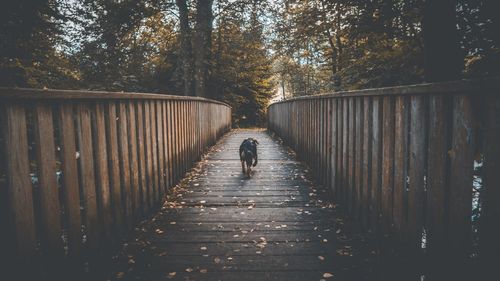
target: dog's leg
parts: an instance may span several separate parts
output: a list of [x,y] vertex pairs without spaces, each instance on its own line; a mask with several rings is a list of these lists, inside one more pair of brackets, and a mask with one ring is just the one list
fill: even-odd
[[244,174],[245,172],[245,161],[241,161],[242,171]]
[[247,175],[250,179],[251,173],[251,165],[248,165],[247,163]]

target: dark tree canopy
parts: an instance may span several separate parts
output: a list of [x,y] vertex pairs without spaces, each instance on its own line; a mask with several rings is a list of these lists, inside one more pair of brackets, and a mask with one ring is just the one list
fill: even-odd
[[127,91],[160,92],[184,95],[197,95],[225,101],[233,105],[236,125],[257,125],[264,122],[265,109],[272,99],[334,91],[500,75],[500,13],[495,9],[497,0],[390,0],[309,0],[305,1],[285,0],[266,1],[254,0],[152,0],[138,1],[82,0],[9,0],[4,2],[0,13],[0,82],[2,86],[97,89]]

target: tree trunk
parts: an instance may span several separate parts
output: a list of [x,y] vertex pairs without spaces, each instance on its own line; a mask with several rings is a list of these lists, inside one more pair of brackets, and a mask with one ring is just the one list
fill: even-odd
[[189,24],[188,9],[187,5],[186,0],[176,0],[176,3],[179,10],[180,24],[180,57],[182,74],[183,88],[183,95],[188,96],[194,95],[193,80],[193,68],[192,53],[191,34],[191,30]]
[[212,13],[212,6],[213,0],[196,0],[196,7],[197,11],[196,18],[196,23],[194,43],[195,71],[195,92],[196,96],[204,97],[208,97],[207,90],[207,84],[209,71],[211,48],[211,38],[213,14]]
[[456,26],[456,9],[454,0],[428,0],[424,2],[423,19],[424,65],[425,78],[427,82],[431,82],[455,80],[460,78],[463,67],[463,56],[458,44],[458,32]]

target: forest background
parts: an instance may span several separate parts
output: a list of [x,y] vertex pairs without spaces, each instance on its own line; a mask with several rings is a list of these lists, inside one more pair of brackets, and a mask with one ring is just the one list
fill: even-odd
[[199,96],[225,101],[233,107],[233,119],[236,126],[258,126],[264,124],[266,107],[273,100],[338,91],[500,75],[500,17],[494,0],[273,0],[142,0],[6,0],[0,12],[0,86],[66,89],[80,89],[162,93]]

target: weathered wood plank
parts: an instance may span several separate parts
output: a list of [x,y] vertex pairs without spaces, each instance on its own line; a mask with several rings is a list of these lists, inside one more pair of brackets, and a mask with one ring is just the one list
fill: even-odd
[[100,239],[99,235],[100,231],[98,210],[97,209],[96,186],[93,153],[94,147],[92,144],[91,109],[89,104],[78,104],[76,108],[77,128],[77,135],[79,154],[79,161],[81,189],[82,199],[84,211],[83,221],[85,226],[85,233],[87,237],[87,246],[90,251],[94,251],[99,248]]
[[451,120],[449,120],[450,112],[450,102],[448,97],[439,95],[429,97],[429,129],[428,152],[427,196],[426,207],[428,231],[427,237],[428,252],[438,260],[438,256],[442,257],[443,252],[446,247],[446,222],[448,183],[447,169],[449,160],[448,156]]
[[156,104],[157,112],[156,111],[157,127],[157,138],[156,140],[158,144],[158,164],[159,186],[159,190],[160,200],[162,200],[166,190],[165,183],[165,171],[164,166],[165,162],[164,153],[164,144],[163,121],[164,123],[163,114],[163,108],[161,102],[157,100]]
[[371,149],[372,147],[371,177],[370,214],[371,212],[370,227],[373,232],[378,233],[379,228],[381,203],[381,194],[382,154],[382,100],[378,97],[374,97],[372,101],[373,106],[372,109],[372,140]]
[[108,163],[110,179],[110,188],[111,200],[113,215],[115,232],[120,232],[124,230],[125,213],[122,206],[123,205],[120,176],[120,165],[118,137],[118,131],[117,127],[118,119],[116,104],[113,102],[109,102],[106,107],[106,125],[107,139]]
[[63,175],[63,197],[65,212],[65,220],[68,236],[68,255],[72,258],[78,257],[81,252],[82,240],[82,235],[81,230],[82,220],[80,210],[80,196],[76,156],[76,138],[75,134],[73,104],[69,103],[62,103],[59,108],[60,122],[59,126],[60,132],[60,140],[62,148],[62,163],[61,167]]
[[145,127],[144,102],[138,102],[137,107],[137,131],[138,137],[137,141],[138,149],[138,168],[140,176],[140,188],[139,192],[140,198],[140,208],[141,214],[145,215],[149,209],[148,189],[147,184],[148,186],[147,175],[148,171],[146,163],[146,146],[147,140],[145,137]]
[[394,137],[395,133],[394,128],[395,128],[394,119],[394,101],[392,97],[383,97],[383,123],[382,132],[383,136],[382,151],[382,178],[381,201],[381,209],[383,230],[386,235],[390,234],[392,222],[393,222],[392,211],[393,204],[394,172]]
[[472,102],[472,97],[469,95],[458,95],[453,97],[453,109],[452,138],[451,151],[448,152],[450,156],[450,188],[449,234],[448,240],[454,253],[454,257],[461,260],[465,260],[469,254],[472,246],[471,209],[472,195],[471,191],[472,185],[473,166],[475,149],[476,144],[475,139],[477,132],[477,124],[473,113]]
[[131,220],[135,222],[139,220],[141,212],[140,189],[139,160],[138,157],[138,140],[143,135],[138,135],[137,130],[137,125],[136,104],[133,102],[128,102],[127,107],[128,119],[129,149],[129,159],[131,175],[131,186],[130,190],[131,204]]
[[426,135],[424,98],[420,96],[412,96],[410,103],[410,130],[409,163],[408,206],[408,242],[414,253],[419,253],[421,248],[421,243],[424,224],[423,217],[425,190],[424,171],[425,167],[426,151],[425,143]]
[[145,121],[144,126],[145,137],[146,155],[145,154],[147,171],[146,174],[147,183],[146,190],[148,201],[148,213],[154,205],[155,200],[154,199],[154,184],[153,169],[153,165],[152,161],[153,157],[152,147],[151,114],[150,102],[144,102],[145,107],[144,110],[144,117]]
[[108,168],[108,153],[107,148],[106,125],[105,106],[102,104],[96,104],[94,109],[93,124],[93,132],[92,130],[95,158],[96,185],[97,193],[97,197],[99,213],[99,224],[101,225],[102,235],[105,243],[111,241],[112,233],[112,222],[113,224],[110,187],[110,171]]
[[62,241],[61,214],[58,186],[56,180],[56,165],[55,146],[52,107],[48,104],[40,103],[35,106],[35,149],[37,153],[37,162],[39,183],[40,213],[42,232],[42,241],[41,243],[46,255],[50,257],[61,258],[64,254]]
[[361,187],[362,191],[361,202],[361,216],[362,224],[366,230],[369,228],[370,214],[369,205],[370,207],[371,193],[371,173],[372,151],[371,152],[372,144],[372,113],[372,103],[370,97],[363,98],[364,107],[363,130],[363,141],[362,148],[363,152],[362,161],[362,176]]
[[118,105],[118,133],[119,155],[120,177],[122,195],[124,212],[125,221],[127,222],[127,228],[131,228],[133,225],[133,208],[132,204],[133,200],[131,194],[132,196],[131,175],[130,165],[129,142],[129,137],[128,130],[129,132],[128,116],[125,102],[120,102]]
[[393,207],[394,231],[397,239],[401,239],[406,232],[406,226],[408,207],[407,180],[408,174],[408,153],[409,111],[409,99],[406,97],[397,97],[395,107],[395,132],[394,155],[394,203]]
[[26,114],[24,106],[14,103],[10,103],[1,107],[4,115],[3,135],[5,136],[6,156],[9,206],[12,226],[16,239],[15,243],[17,252],[20,258],[30,258],[34,257],[36,249],[36,243],[35,222],[33,204],[33,192],[29,174],[30,172],[28,154],[28,144]]

